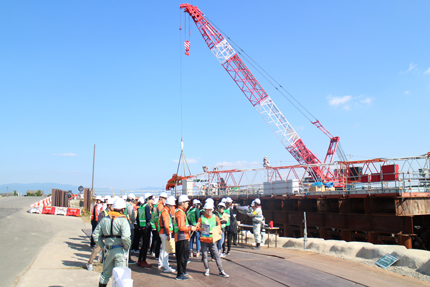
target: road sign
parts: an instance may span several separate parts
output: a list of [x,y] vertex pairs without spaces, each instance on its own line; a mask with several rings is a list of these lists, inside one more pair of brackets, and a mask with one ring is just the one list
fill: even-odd
[[79,186],[78,189],[79,192],[83,192],[84,191],[84,187],[83,186]]
[[378,266],[384,269],[388,268],[390,266],[399,260],[400,259],[396,257],[389,254],[386,254],[377,261],[374,263]]

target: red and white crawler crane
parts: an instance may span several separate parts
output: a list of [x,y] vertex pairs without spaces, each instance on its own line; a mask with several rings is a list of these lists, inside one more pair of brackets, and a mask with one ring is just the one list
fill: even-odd
[[[209,48],[250,102],[263,118],[284,146],[297,161],[301,165],[306,165],[321,164],[321,162],[306,146],[300,137],[250,71],[230,44],[221,33],[217,31],[205,17],[198,7],[188,4],[181,4],[180,8],[190,15]],[[339,143],[339,137],[333,137],[318,120],[312,123],[331,138],[329,148],[324,163],[332,162]],[[308,171],[315,181],[325,180],[326,181],[334,181],[335,177],[328,167],[312,166]]]

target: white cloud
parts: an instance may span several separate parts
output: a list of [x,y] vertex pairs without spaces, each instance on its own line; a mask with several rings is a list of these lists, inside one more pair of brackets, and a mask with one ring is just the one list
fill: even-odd
[[374,99],[370,98],[366,98],[359,101],[362,103],[367,104],[371,104],[372,103]]
[[70,156],[74,157],[79,155],[78,154],[72,153],[62,153],[56,154],[58,153],[54,153],[51,155],[58,156]]
[[330,96],[326,98],[329,100],[329,104],[332,106],[336,106],[347,103],[347,102],[351,101],[352,97],[353,96],[348,95],[341,97],[333,97],[331,94]]
[[430,74],[430,68],[429,68],[423,73],[426,74]]
[[410,95],[410,91],[405,91],[404,94],[406,95]]
[[405,71],[400,71],[400,74],[405,74],[410,72],[417,67],[417,64],[410,63],[409,68]]
[[334,106],[336,108],[341,108],[344,110],[349,111],[364,104],[365,105],[369,105],[373,103],[374,99],[374,98],[365,97],[364,95],[361,95],[357,97],[354,97],[350,95],[343,96],[341,97],[337,97],[330,95],[327,98],[330,106]]

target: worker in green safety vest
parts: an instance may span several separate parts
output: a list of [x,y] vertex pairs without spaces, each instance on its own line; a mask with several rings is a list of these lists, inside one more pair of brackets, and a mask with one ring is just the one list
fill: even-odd
[[225,257],[225,254],[221,252],[222,250],[222,246],[224,242],[225,236],[226,222],[227,224],[226,216],[224,216],[225,207],[226,207],[225,203],[224,202],[220,202],[217,206],[217,211],[215,211],[215,215],[219,218],[221,225],[221,229],[223,233],[221,238],[217,243],[217,247],[219,254],[221,258]]
[[138,210],[138,224],[141,232],[142,240],[142,246],[140,250],[139,257],[137,265],[141,267],[151,267],[151,265],[146,262],[146,258],[148,250],[152,228],[151,223],[152,216],[151,211],[153,207],[153,195],[149,193],[145,193],[145,202]]
[[[230,255],[231,246],[234,230],[233,226],[231,226],[231,221],[233,212],[232,207],[233,200],[229,197],[225,198],[225,203],[226,207],[224,211],[225,217],[227,217],[228,218],[226,224],[225,233],[225,238],[227,239],[227,243],[223,242],[223,247],[222,245],[223,252],[221,253],[228,255]],[[227,244],[227,252],[225,252],[226,246]]]
[[[218,250],[213,239],[213,231],[215,227],[221,225],[220,221],[217,216],[213,215],[213,207],[214,209],[213,201],[206,201],[204,206],[205,214],[200,217],[197,224],[196,228],[201,232],[201,239],[202,260],[204,264],[205,270],[204,276],[209,276],[210,272],[208,260],[208,249],[213,254],[219,271],[219,276],[226,278],[230,276],[224,271]],[[223,232],[219,229],[220,234]]]
[[[198,223],[197,222],[200,217],[201,205],[202,207],[200,200],[194,198],[193,202],[193,206],[189,209],[187,213],[187,217],[189,224],[194,226]],[[190,254],[193,254],[194,257],[199,257],[200,255],[200,247],[201,249],[200,242],[200,232],[196,231],[194,231],[190,239]],[[196,244],[196,251],[194,254],[193,249],[194,241]]]

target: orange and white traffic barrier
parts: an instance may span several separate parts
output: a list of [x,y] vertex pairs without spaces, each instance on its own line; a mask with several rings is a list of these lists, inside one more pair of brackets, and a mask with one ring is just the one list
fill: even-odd
[[42,207],[50,205],[52,200],[52,196],[50,196],[31,205],[32,209],[34,207]]

